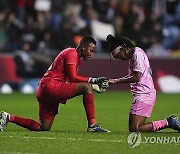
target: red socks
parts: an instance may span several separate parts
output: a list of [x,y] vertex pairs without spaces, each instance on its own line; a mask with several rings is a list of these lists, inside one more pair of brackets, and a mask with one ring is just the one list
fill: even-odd
[[28,129],[32,131],[40,131],[40,124],[37,122],[31,119],[28,119],[12,115],[10,115],[10,120],[8,121],[16,124],[20,126]]
[[94,97],[93,94],[84,94],[83,97],[83,104],[85,109],[88,122],[88,125],[92,125],[96,124],[95,115],[94,101]]
[[[96,124],[95,115],[94,101],[94,97],[93,94],[84,94],[83,97],[83,103],[85,110],[88,122],[89,125],[93,125]],[[10,115],[10,120],[8,121],[16,124],[20,126],[28,129],[32,131],[38,131],[42,130],[40,128],[40,124],[37,122],[31,119],[24,118],[13,115]]]

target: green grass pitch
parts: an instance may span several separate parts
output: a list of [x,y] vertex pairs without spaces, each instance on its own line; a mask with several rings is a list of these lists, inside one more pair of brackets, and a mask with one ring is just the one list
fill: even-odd
[[[109,154],[122,153],[127,154],[131,153],[136,154],[161,153],[165,154],[166,153],[176,154],[180,152],[180,133],[176,133],[172,130],[168,129],[155,133],[145,133],[141,134],[143,139],[146,137],[151,137],[151,142],[145,142],[144,139],[139,146],[135,148],[130,147],[127,142],[127,138],[129,134],[128,129],[128,114],[132,98],[131,93],[129,92],[113,91],[115,92],[106,92],[102,94],[95,94],[95,98],[96,116],[97,122],[101,123],[101,126],[110,130],[111,130],[111,133],[86,133],[87,123],[82,102],[82,96],[71,99],[66,105],[60,105],[59,112],[56,118],[51,131],[49,132],[32,132],[13,124],[9,123],[7,127],[4,128],[4,132],[0,132],[0,153],[9,154],[20,154],[24,153],[29,154],[45,154],[77,153],[95,153]],[[38,120],[38,106],[35,95],[26,95],[16,92],[10,95],[6,95],[0,94],[0,110],[3,110],[13,114]],[[152,116],[148,121],[154,120],[163,119],[173,113],[180,117],[180,94],[166,94],[158,93],[155,107],[154,108]],[[157,137],[171,138],[176,139],[174,142],[165,143],[155,142]]]

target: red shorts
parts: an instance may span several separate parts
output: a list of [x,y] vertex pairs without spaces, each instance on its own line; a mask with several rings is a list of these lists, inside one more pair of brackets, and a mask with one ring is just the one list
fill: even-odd
[[36,95],[37,99],[39,103],[39,113],[40,119],[54,119],[55,115],[59,113],[58,112],[59,103],[61,103],[65,104],[67,100],[71,98],[75,95],[75,91],[76,85],[75,83],[66,83],[60,82],[56,80],[50,79],[45,79],[41,81],[37,88]]

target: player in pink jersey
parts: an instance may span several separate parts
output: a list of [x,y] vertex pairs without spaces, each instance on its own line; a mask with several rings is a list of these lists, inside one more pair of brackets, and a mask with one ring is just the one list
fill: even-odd
[[109,48],[112,55],[115,59],[128,60],[129,62],[129,66],[128,75],[117,79],[111,79],[108,81],[112,84],[125,83],[130,83],[130,89],[132,93],[133,97],[133,101],[131,107],[129,115],[129,131],[132,132],[148,132],[157,131],[166,128],[171,128],[179,132],[180,132],[180,125],[176,115],[172,115],[167,118],[167,119],[150,122],[146,122],[146,119],[151,116],[152,111],[155,103],[156,97],[156,91],[154,87],[153,80],[151,75],[152,73],[148,58],[144,51],[140,48],[139,47],[135,47],[129,40],[123,37],[115,37],[110,34],[107,36],[107,40],[109,43]]
[[60,103],[65,104],[67,100],[80,95],[83,95],[83,103],[85,110],[88,122],[88,127],[87,132],[109,132],[111,131],[101,128],[96,122],[95,116],[94,99],[92,84],[96,84],[100,86],[104,84],[104,83],[108,83],[108,79],[104,77],[97,78],[87,77],[82,76],[78,75],[78,70],[80,62],[80,58],[82,58],[86,61],[93,55],[96,49],[96,41],[91,36],[85,36],[80,42],[79,46],[76,48],[68,48],[59,53],[59,54],[55,59],[41,80],[37,88],[36,94],[39,105],[39,118],[40,122],[39,123],[33,120],[9,114],[3,111],[0,112],[0,130],[3,131],[3,127],[9,122],[14,123],[20,126],[28,129],[32,131],[49,131],[53,123],[55,117],[58,113],[58,108]]

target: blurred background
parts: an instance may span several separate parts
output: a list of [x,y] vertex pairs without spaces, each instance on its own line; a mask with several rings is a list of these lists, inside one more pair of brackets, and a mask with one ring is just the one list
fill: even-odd
[[[54,59],[60,51],[67,47],[76,47],[82,37],[86,35],[92,35],[97,41],[97,50],[93,59],[87,62],[83,63],[79,74],[90,76],[120,77],[127,74],[127,63],[122,63],[121,61],[109,60],[108,45],[105,40],[106,36],[110,33],[116,36],[124,36],[129,38],[135,45],[140,47],[146,52],[149,57],[153,71],[153,76],[155,84],[157,90],[168,93],[180,93],[180,7],[180,1],[178,0],[92,0],[4,0],[0,0],[0,93],[11,93],[15,90],[19,90],[24,93],[34,93],[38,82]],[[129,86],[127,85],[110,87],[111,90],[127,90]]]

